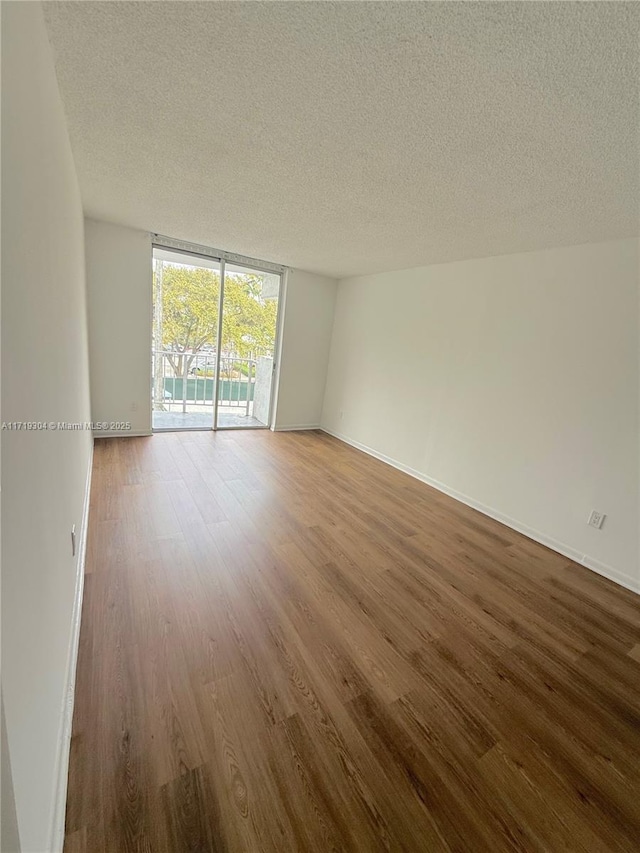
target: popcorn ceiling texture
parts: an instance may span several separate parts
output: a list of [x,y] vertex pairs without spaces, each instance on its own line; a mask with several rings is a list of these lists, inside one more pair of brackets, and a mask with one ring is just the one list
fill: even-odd
[[639,80],[640,7],[636,3],[240,2],[48,3],[44,6],[86,211],[91,216],[335,276],[349,275],[629,236],[638,234]]

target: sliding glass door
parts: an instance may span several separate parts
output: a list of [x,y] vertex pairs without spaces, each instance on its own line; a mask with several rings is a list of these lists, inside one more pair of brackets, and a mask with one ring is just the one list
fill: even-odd
[[211,429],[214,421],[214,387],[215,383],[221,283],[221,261],[161,248],[153,247],[153,340],[152,363],[152,425],[155,430],[198,429]]
[[222,259],[154,245],[153,260],[152,420],[154,430],[261,428],[270,426],[281,274],[226,262]]
[[218,380],[217,428],[264,427],[270,424],[273,378],[275,370],[275,353],[280,281],[280,275],[238,265],[225,263],[220,334],[221,341]]

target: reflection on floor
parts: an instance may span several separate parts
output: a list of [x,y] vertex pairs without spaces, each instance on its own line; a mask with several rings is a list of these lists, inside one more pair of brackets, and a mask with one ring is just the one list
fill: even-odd
[[[153,430],[207,429],[211,429],[213,422],[213,412],[209,410],[205,412],[189,412],[185,413],[179,412],[167,412],[153,411]],[[253,416],[242,414],[218,412],[218,424],[219,428],[232,427],[265,427],[266,425]]]

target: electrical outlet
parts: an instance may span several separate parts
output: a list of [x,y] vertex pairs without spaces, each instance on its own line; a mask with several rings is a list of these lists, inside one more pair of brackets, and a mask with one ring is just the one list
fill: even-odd
[[604,521],[606,517],[606,515],[595,510],[592,510],[588,520],[588,525],[593,527],[597,529],[601,529]]
[[76,529],[75,524],[73,524],[71,530],[71,538],[72,552],[72,556],[75,556],[76,550]]

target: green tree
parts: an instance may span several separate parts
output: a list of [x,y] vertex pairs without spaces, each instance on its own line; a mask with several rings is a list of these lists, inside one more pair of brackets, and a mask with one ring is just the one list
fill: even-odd
[[[162,266],[156,261],[153,278],[156,347],[158,348],[161,327],[162,347],[176,375],[189,371],[196,355],[206,346],[216,346],[220,276],[215,270],[205,268],[162,262]],[[225,276],[225,293],[223,319],[222,351],[240,359],[250,359],[262,355],[271,354],[275,338],[277,307],[276,300],[262,298],[262,278],[260,273],[230,273]],[[160,286],[162,291],[162,306],[158,304]]]
[[272,354],[275,339],[277,308],[276,299],[263,299],[262,294],[262,279],[259,273],[235,273],[225,275],[225,288],[223,322],[223,350],[228,350],[243,358],[254,358],[258,356]]

